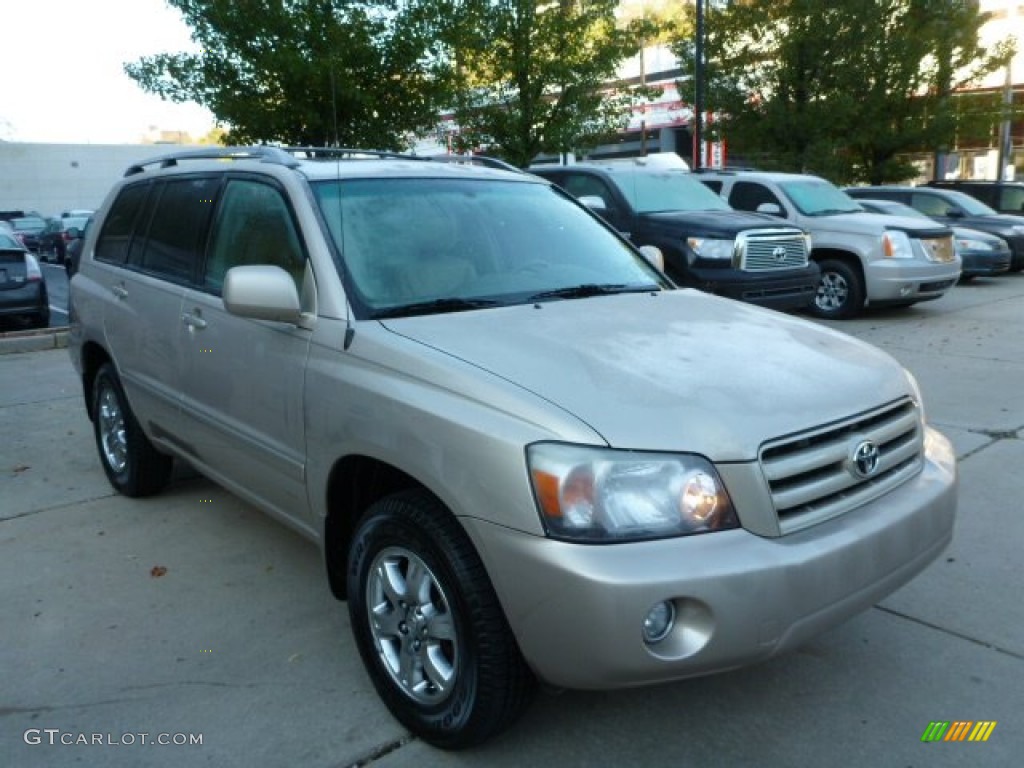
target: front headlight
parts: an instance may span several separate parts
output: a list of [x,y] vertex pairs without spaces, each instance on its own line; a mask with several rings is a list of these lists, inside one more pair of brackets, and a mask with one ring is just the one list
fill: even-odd
[[730,240],[690,237],[687,242],[691,250],[700,258],[716,260],[731,260],[735,249],[735,240]]
[[986,251],[993,250],[993,247],[987,242],[981,240],[965,237],[963,238],[956,238],[955,243],[958,251]]
[[896,230],[888,230],[882,236],[882,250],[885,257],[890,258],[908,259],[913,257],[913,251],[911,242],[909,236],[904,232]]
[[554,443],[539,443],[527,447],[527,462],[534,494],[545,529],[552,538],[585,543],[607,543],[681,536],[740,527],[735,510],[718,474],[710,462],[700,456],[689,454],[652,454]]

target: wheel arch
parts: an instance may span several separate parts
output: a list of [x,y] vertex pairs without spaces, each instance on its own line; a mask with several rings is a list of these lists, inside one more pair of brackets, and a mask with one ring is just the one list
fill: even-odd
[[833,248],[814,248],[810,255],[811,260],[820,265],[820,262],[831,259],[842,261],[857,272],[863,284],[866,284],[866,278],[862,261],[855,253]]
[[91,421],[95,419],[92,406],[93,400],[93,389],[96,375],[100,367],[107,362],[112,363],[112,359],[105,349],[95,342],[86,342],[82,347],[80,354],[81,372],[83,388],[83,394],[87,413]]
[[359,520],[369,506],[382,498],[406,490],[421,489],[437,497],[424,483],[385,461],[366,455],[349,455],[339,459],[330,470],[326,490],[326,515],[323,531],[323,546],[329,586],[333,595],[340,600],[347,600],[347,554]]

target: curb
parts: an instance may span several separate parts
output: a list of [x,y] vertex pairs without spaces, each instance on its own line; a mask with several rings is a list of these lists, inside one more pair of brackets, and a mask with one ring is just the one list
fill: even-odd
[[0,355],[62,348],[66,348],[68,344],[69,327],[58,327],[31,331],[0,333]]

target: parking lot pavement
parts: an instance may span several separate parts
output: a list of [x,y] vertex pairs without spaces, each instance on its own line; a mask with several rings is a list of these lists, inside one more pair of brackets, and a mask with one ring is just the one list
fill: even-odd
[[[345,607],[329,595],[315,546],[199,477],[181,470],[170,490],[155,499],[131,500],[113,494],[101,471],[78,387],[65,350],[0,355],[0,765],[309,766],[615,766],[1010,766],[1024,753],[1024,605],[1020,599],[1024,482],[1024,274],[960,286],[943,299],[906,310],[877,312],[836,326],[886,349],[911,369],[921,384],[930,420],[953,438],[962,470],[960,511],[954,544],[929,570],[881,604],[787,656],[729,674],[629,692],[544,694],[511,731],[488,745],[462,753],[445,754],[409,737],[380,704],[352,646]],[[996,721],[989,741],[922,743],[926,726],[936,721]]]

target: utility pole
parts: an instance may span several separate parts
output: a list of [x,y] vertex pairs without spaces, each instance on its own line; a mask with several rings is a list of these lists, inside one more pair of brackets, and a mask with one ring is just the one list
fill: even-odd
[[694,84],[695,88],[693,124],[692,134],[693,138],[692,161],[691,168],[696,171],[700,170],[702,166],[702,117],[704,106],[704,18],[704,0],[696,0],[695,49],[695,69]]
[[1006,170],[1012,158],[1012,126],[1011,121],[1013,98],[1013,88],[1011,62],[1007,60],[1005,71],[1005,80],[1003,98],[1003,117],[1000,127],[1000,134],[998,158],[997,180],[1007,180]]

